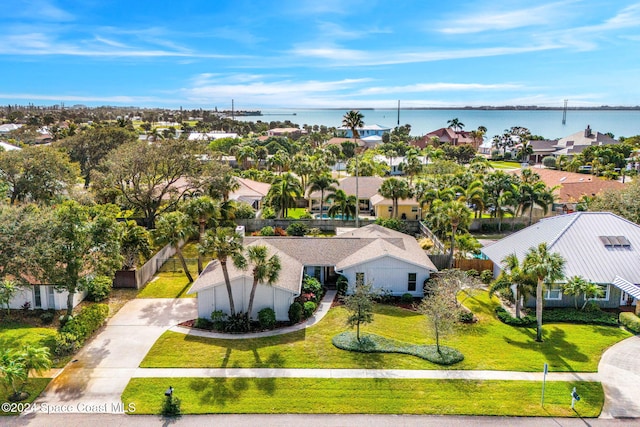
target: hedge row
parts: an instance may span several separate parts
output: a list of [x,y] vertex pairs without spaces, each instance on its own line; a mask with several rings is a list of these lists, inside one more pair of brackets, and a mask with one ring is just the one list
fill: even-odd
[[[618,322],[616,314],[602,311],[592,311],[590,312],[577,310],[572,308],[567,308],[563,309],[543,310],[543,323],[566,323],[589,324],[593,324],[611,326],[617,326]],[[522,327],[530,327],[536,325],[536,316],[528,315],[518,319],[512,316],[502,307],[496,307],[495,312],[499,320],[508,325]]]
[[62,355],[72,353],[83,345],[86,340],[98,329],[102,326],[109,313],[109,307],[105,304],[93,304],[82,309],[79,314],[69,320],[61,327],[56,339],[56,354]]
[[633,313],[629,312],[624,312],[620,314],[620,322],[630,331],[639,335],[640,331],[640,318]]

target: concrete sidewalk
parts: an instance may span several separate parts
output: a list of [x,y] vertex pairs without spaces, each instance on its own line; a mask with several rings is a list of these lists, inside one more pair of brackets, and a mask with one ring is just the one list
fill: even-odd
[[337,294],[337,290],[328,290],[321,301],[314,315],[301,323],[287,327],[262,332],[237,334],[221,333],[178,326],[175,326],[169,329],[171,331],[199,337],[221,339],[238,340],[242,339],[267,337],[286,334],[304,329],[315,325],[323,319],[330,309]]
[[[543,372],[495,371],[469,370],[403,370],[347,369],[288,369],[266,368],[159,368],[138,368],[132,374],[133,378],[166,378],[179,377],[202,378],[220,377],[239,378],[364,378],[415,379],[459,379],[468,380],[543,381]],[[565,373],[548,373],[547,381],[589,381],[600,382],[600,377],[598,373],[580,373],[569,372]]]

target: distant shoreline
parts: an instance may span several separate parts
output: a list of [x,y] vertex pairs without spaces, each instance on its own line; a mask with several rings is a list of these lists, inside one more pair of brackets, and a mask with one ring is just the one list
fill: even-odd
[[[416,111],[439,110],[467,110],[490,111],[564,111],[563,107],[524,106],[485,106],[475,107],[467,106],[465,107],[400,107],[401,111],[415,110]],[[397,108],[368,108],[336,107],[322,107],[318,108],[308,107],[303,108],[293,107],[274,108],[266,108],[265,111],[276,110],[347,110],[370,111],[397,111]],[[640,106],[602,106],[600,107],[567,107],[567,111],[640,111]]]

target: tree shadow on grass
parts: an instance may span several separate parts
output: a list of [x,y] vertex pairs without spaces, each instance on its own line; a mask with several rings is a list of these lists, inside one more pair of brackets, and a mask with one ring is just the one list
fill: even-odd
[[193,282],[188,282],[178,293],[176,296],[176,298],[182,298],[191,286]]
[[517,331],[530,339],[524,342],[516,341],[505,336],[504,339],[509,344],[527,350],[532,350],[543,354],[545,358],[552,367],[564,367],[566,371],[572,372],[575,371],[570,362],[579,362],[584,363],[589,361],[589,357],[586,354],[582,353],[577,345],[566,340],[566,332],[558,327],[548,326],[543,329],[543,343],[535,341],[536,337],[536,330],[528,328],[516,328]]

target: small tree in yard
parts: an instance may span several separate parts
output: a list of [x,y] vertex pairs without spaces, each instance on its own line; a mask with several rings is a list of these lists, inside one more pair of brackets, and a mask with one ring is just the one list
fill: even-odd
[[440,344],[440,338],[451,331],[458,318],[458,309],[454,300],[451,296],[452,291],[443,278],[437,278],[432,281],[431,287],[431,291],[428,296],[424,298],[418,307],[420,313],[426,315],[429,324],[435,337],[437,352],[442,355]]
[[186,276],[190,283],[194,281],[190,273],[180,246],[180,242],[186,241],[195,233],[195,229],[192,225],[191,220],[188,215],[180,211],[176,211],[164,214],[158,218],[156,225],[157,227],[154,233],[154,238],[157,243],[171,245],[175,250],[180,260]]
[[374,299],[376,295],[373,291],[371,284],[357,283],[353,294],[343,297],[343,301],[349,313],[347,320],[347,324],[351,327],[356,326],[357,333],[356,336],[359,343],[360,341],[360,325],[370,323],[373,321],[373,308],[375,303]]
[[10,313],[10,303],[13,297],[18,293],[19,289],[18,285],[16,285],[12,280],[5,279],[0,282],[0,305],[5,306],[8,314]]

